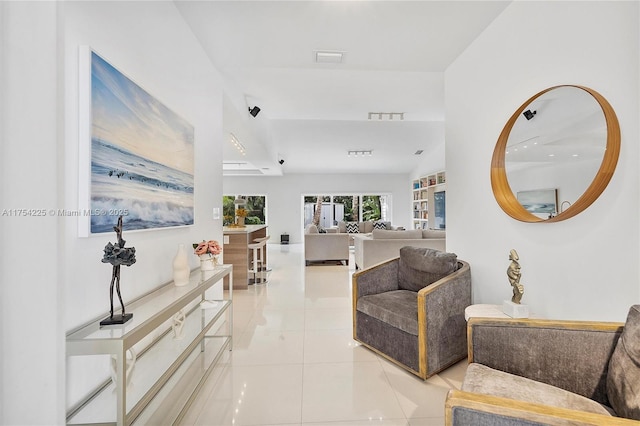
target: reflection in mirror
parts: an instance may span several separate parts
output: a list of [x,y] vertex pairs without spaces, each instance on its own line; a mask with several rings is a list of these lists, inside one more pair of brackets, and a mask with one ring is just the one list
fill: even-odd
[[[500,135],[493,154],[491,174],[492,188],[497,201],[504,211],[515,219],[527,222],[553,222],[563,220],[580,213],[596,199],[608,184],[617,163],[620,141],[619,125],[613,109],[601,95],[591,89],[579,86],[557,86],[542,91],[528,100],[513,114]],[[539,202],[531,196],[546,196],[545,200]],[[549,194],[556,194],[558,198],[549,200]]]
[[544,219],[557,214],[570,206],[584,193],[596,175],[602,161],[606,146],[607,132],[605,117],[599,104],[588,92],[576,87],[564,86],[545,93],[526,106],[525,112],[518,117],[510,133],[505,154],[505,167],[509,185],[520,201],[522,193],[556,189],[558,203],[551,208],[545,208],[535,203],[524,208]]

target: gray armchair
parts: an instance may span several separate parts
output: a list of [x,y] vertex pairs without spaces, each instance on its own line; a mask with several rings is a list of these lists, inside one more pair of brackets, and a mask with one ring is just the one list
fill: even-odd
[[431,249],[407,246],[400,249],[400,257],[376,265],[353,274],[353,338],[365,346],[418,376],[425,379],[467,357],[466,323],[463,310],[471,303],[471,278],[469,265],[454,254]]
[[469,364],[461,391],[449,391],[445,406],[445,425],[462,425],[638,425],[640,418],[640,304],[630,309],[626,324],[599,322],[482,318],[472,318],[468,324],[469,344]]

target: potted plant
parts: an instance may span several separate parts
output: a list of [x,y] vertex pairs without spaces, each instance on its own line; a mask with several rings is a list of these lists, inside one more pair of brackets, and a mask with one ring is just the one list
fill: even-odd
[[244,208],[239,208],[235,210],[236,218],[236,225],[239,226],[244,226],[245,224],[245,219],[248,214],[248,211]]

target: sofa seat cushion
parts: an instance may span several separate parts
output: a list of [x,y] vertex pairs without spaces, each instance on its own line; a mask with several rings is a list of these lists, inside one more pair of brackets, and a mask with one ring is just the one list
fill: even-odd
[[422,247],[416,247],[408,245],[401,248],[399,252],[400,256],[398,278],[398,285],[400,289],[415,291],[419,291],[423,288],[435,282],[456,271],[458,266],[456,254]]
[[609,408],[593,400],[557,387],[523,377],[496,370],[478,363],[472,363],[468,365],[462,387],[463,391],[506,398],[533,403],[611,416],[612,414]]
[[418,332],[417,295],[415,292],[406,290],[395,290],[386,292],[364,296],[358,299],[356,309],[363,313],[408,333],[417,336]]
[[607,395],[611,405],[619,416],[640,421],[640,305],[635,305],[630,308],[623,331],[610,360],[607,376]]

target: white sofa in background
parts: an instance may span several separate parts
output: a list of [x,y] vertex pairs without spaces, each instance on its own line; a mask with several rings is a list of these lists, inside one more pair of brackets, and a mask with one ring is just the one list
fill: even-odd
[[318,228],[314,225],[309,225],[305,228],[304,241],[305,264],[308,266],[311,262],[326,261],[341,261],[348,266],[349,258],[349,234],[343,233],[338,233],[329,231],[326,233],[319,233]]
[[406,246],[422,247],[434,249],[442,251],[446,251],[446,246],[445,231],[441,230],[383,230],[375,229],[369,234],[352,234],[354,241],[354,254],[356,269],[364,269],[376,264],[399,256],[400,248]]

